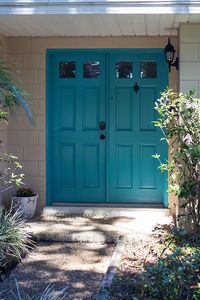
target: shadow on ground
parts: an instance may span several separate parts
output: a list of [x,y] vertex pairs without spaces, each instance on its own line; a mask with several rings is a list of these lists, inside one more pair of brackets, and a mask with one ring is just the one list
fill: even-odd
[[10,290],[16,291],[15,282],[16,278],[22,288],[32,296],[42,292],[50,283],[54,285],[56,291],[61,290],[67,286],[67,295],[66,299],[72,300],[86,299],[84,300],[94,299],[97,293],[106,270],[114,250],[114,244],[82,243],[41,243],[38,248],[33,250],[16,268],[4,282],[0,284],[0,292],[7,290],[0,296],[5,300],[13,300],[15,299]]

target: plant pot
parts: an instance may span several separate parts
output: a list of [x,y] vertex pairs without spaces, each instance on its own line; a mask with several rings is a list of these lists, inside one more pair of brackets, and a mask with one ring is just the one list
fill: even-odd
[[28,219],[33,218],[35,213],[37,203],[38,195],[34,195],[36,196],[26,197],[22,197],[12,196],[12,207],[15,211],[16,210],[18,209],[22,214],[22,216]]

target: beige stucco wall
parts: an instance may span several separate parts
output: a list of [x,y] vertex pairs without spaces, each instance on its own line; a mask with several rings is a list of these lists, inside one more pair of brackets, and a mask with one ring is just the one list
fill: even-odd
[[[1,140],[0,147],[0,153],[4,153],[7,152],[7,125],[3,122],[1,122],[0,125],[0,142]],[[0,36],[0,57],[5,57],[6,53],[6,38]],[[0,193],[0,206],[2,205],[2,201],[3,197],[2,193]],[[0,167],[1,169],[1,165]]]
[[[99,38],[95,37],[85,38],[17,38],[7,38],[7,52],[9,57],[16,65],[16,69],[20,70],[20,76],[26,89],[30,94],[30,103],[36,115],[36,128],[32,127],[27,120],[26,116],[19,110],[16,120],[10,120],[8,130],[8,150],[18,155],[24,167],[25,179],[26,184],[39,193],[40,198],[39,209],[45,206],[45,192],[46,176],[45,171],[46,167],[45,154],[45,104],[46,100],[45,91],[45,58],[46,48],[164,48],[167,42],[167,37],[109,37]],[[178,72],[173,68],[169,79],[170,87],[177,90],[178,84]],[[175,48],[178,49],[178,37],[172,37],[171,40]],[[173,208],[173,199],[170,197],[169,202]]]
[[[0,126],[0,139],[2,142],[0,149],[0,152],[6,152],[7,150],[7,125],[5,123],[1,123]],[[6,59],[6,38],[0,36],[0,55]]]

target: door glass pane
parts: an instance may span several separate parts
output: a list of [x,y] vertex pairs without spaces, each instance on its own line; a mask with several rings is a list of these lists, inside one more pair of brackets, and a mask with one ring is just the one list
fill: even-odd
[[133,78],[133,69],[132,62],[117,62],[116,65],[116,78]]
[[83,77],[86,78],[99,78],[100,74],[100,62],[96,61],[88,61],[83,64]]
[[155,62],[141,62],[140,65],[140,70],[141,78],[156,78],[157,76],[157,63]]
[[60,78],[75,78],[76,74],[76,67],[75,62],[60,62],[60,69],[59,67]]

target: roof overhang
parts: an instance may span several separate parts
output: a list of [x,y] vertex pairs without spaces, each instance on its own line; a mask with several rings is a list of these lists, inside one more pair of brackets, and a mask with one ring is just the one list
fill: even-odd
[[56,0],[10,0],[6,1],[0,1],[0,15],[11,14],[29,15],[32,14],[189,14],[196,14],[200,13],[200,1],[186,0],[162,0],[164,1],[156,0],[95,0],[68,0],[64,1]]
[[200,0],[196,1],[190,0],[140,0],[64,0],[8,0],[6,1],[0,0],[0,35],[7,36],[74,36],[76,37],[87,36],[154,36],[177,35],[179,27],[181,23],[200,23]]

